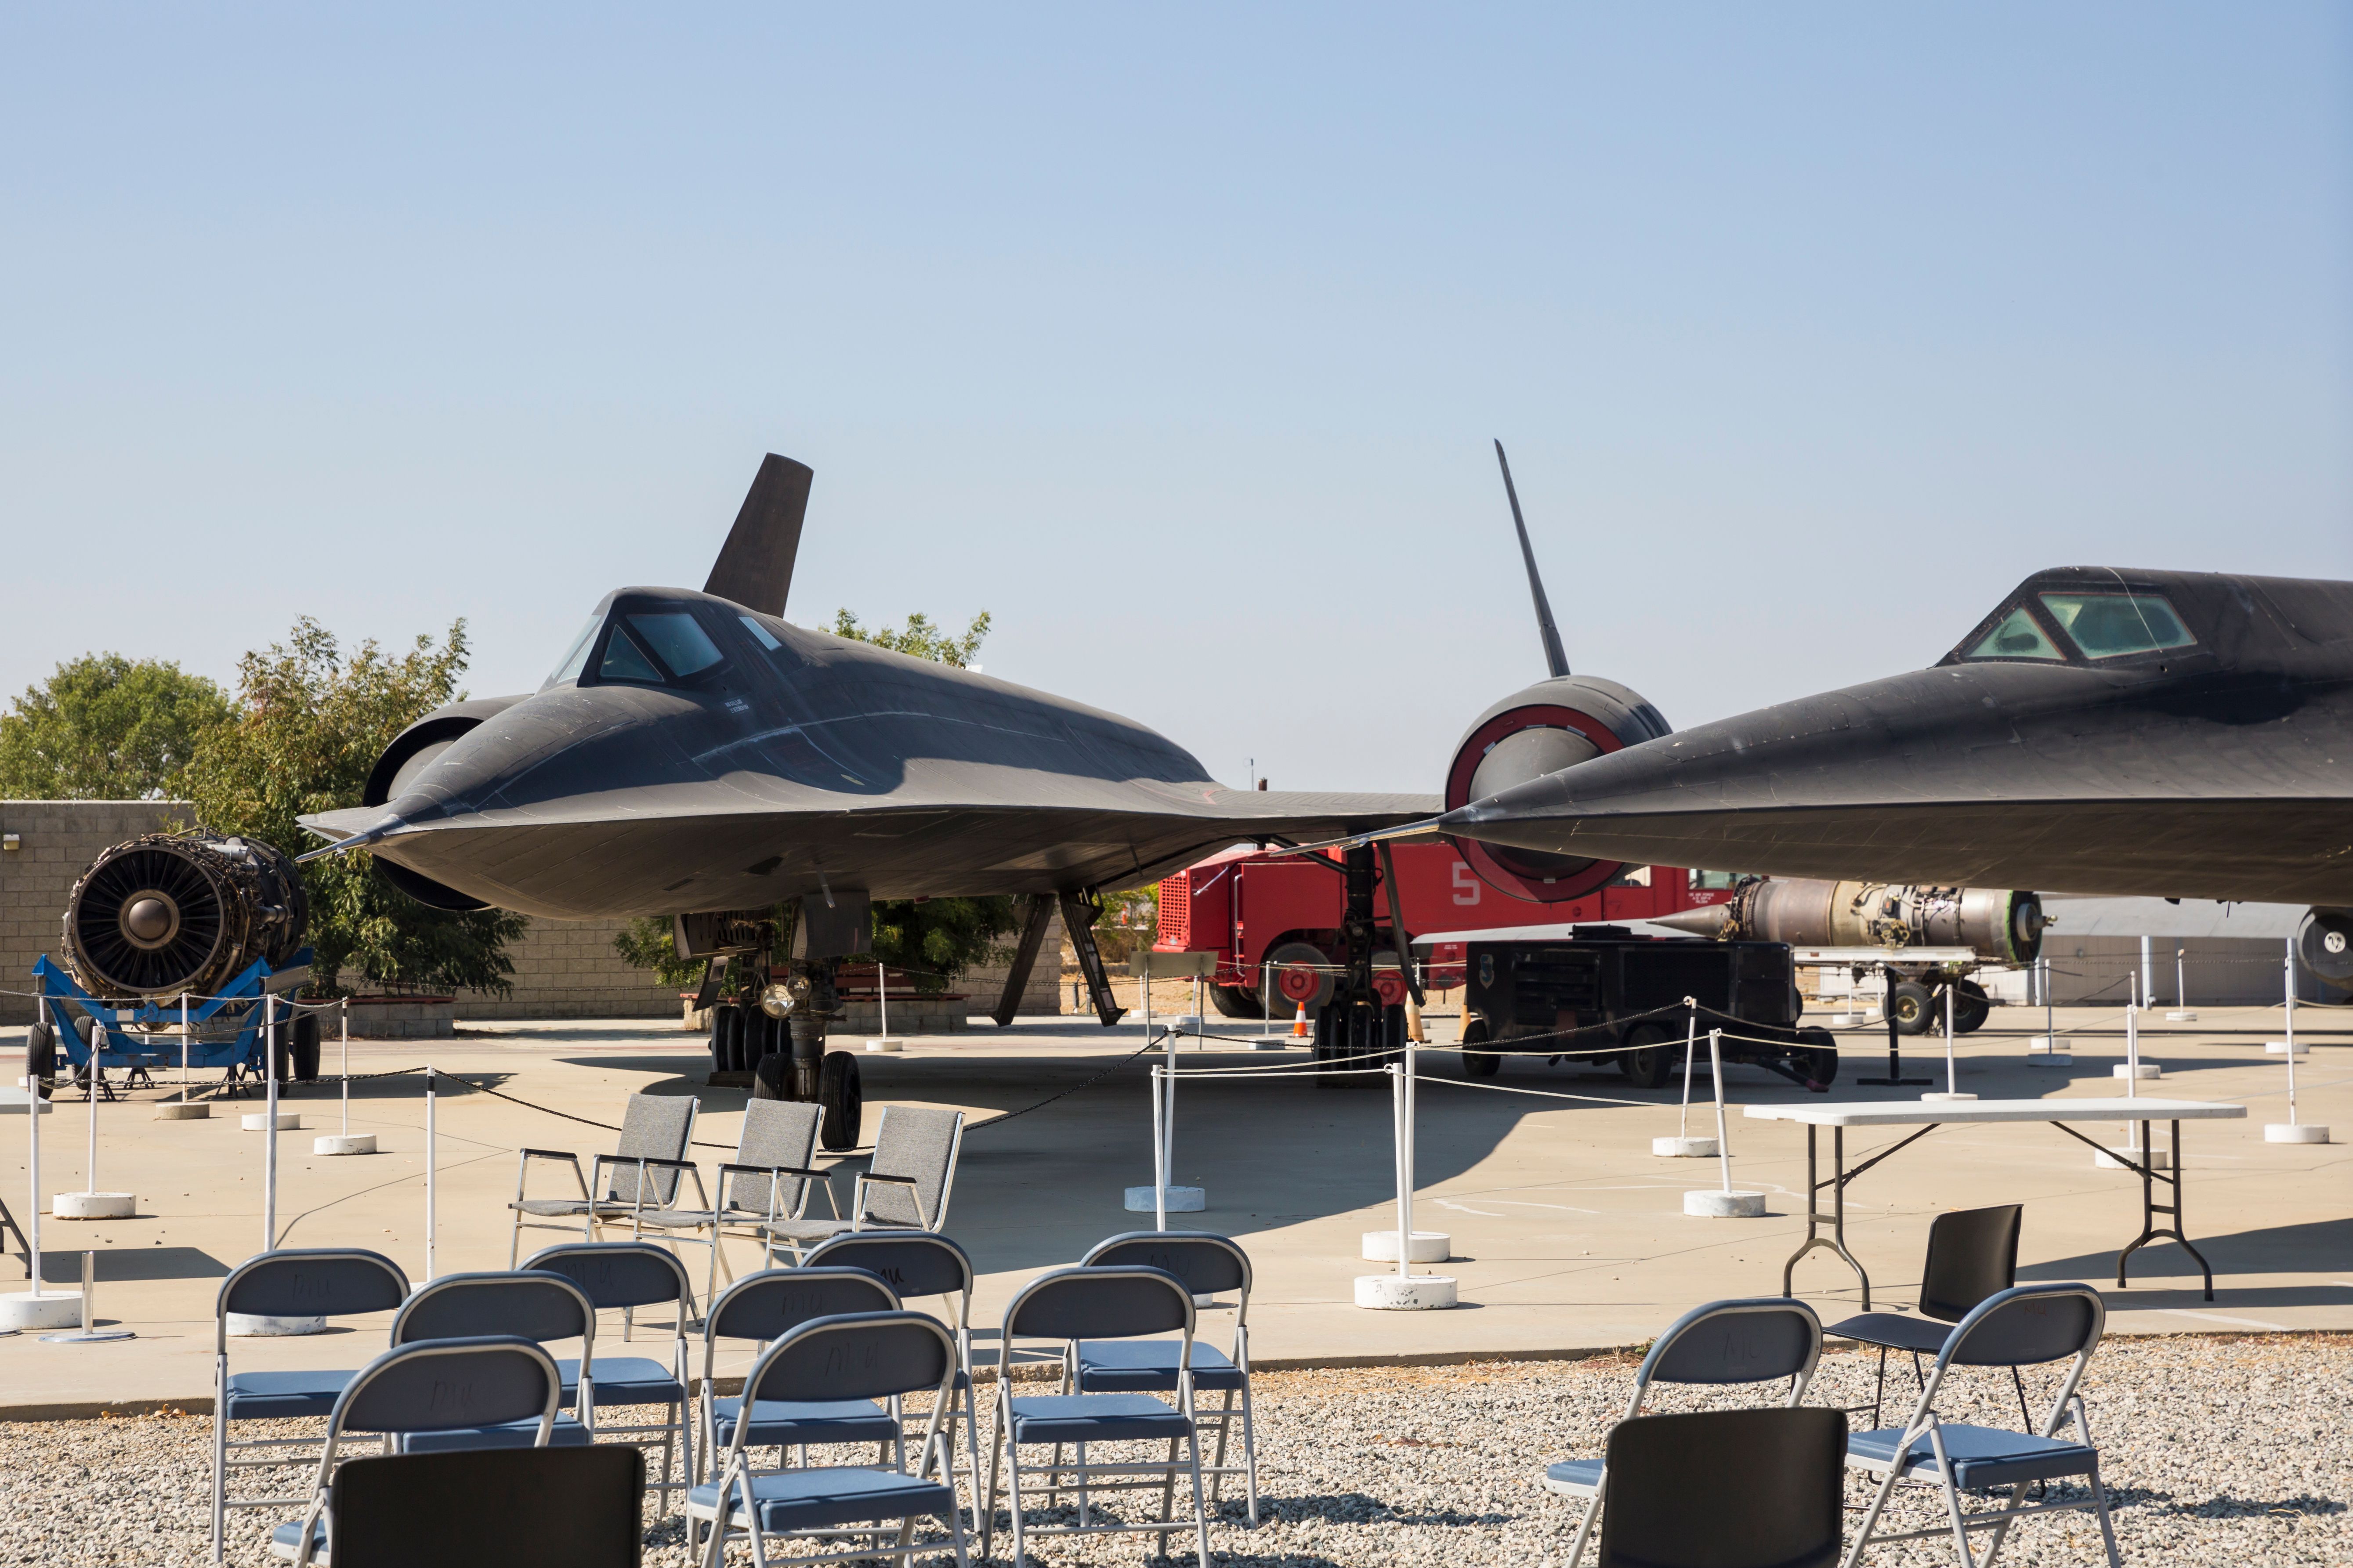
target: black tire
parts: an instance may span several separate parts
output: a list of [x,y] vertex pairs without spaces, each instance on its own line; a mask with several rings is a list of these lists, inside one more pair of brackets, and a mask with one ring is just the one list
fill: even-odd
[[57,1037],[54,1026],[37,1023],[28,1027],[26,1041],[26,1072],[43,1100],[49,1098],[55,1087],[57,1055]]
[[837,1152],[852,1149],[860,1143],[862,1128],[862,1098],[859,1063],[849,1052],[828,1052],[822,1058],[818,1097],[823,1111],[819,1140],[826,1151]]
[[752,1099],[782,1100],[789,1098],[790,1059],[788,1052],[777,1051],[763,1058],[754,1071],[751,1095]]
[[1826,1030],[1817,1026],[1799,1030],[1799,1046],[1792,1053],[1793,1064],[1805,1073],[1812,1086],[1826,1089],[1836,1080],[1839,1066],[1839,1056],[1835,1037]]
[[1936,998],[1927,987],[1910,981],[1900,981],[1894,987],[1888,1001],[1898,1034],[1916,1036],[1927,1031],[1938,1015]]
[[1982,986],[1973,980],[1964,978],[1954,982],[1955,1030],[1957,1034],[1970,1034],[1983,1026],[1989,1017],[1991,1003]]
[[320,1015],[305,1011],[296,1016],[291,1050],[293,1080],[303,1082],[315,1082],[319,1079],[322,1050],[322,1029]]
[[712,1070],[716,1072],[727,1070],[725,1041],[727,1033],[726,1018],[732,1009],[726,1004],[714,1003],[709,1010],[710,1021],[710,1033],[709,1039]]
[[1244,987],[1219,984],[1208,987],[1212,1008],[1221,1016],[1240,1020],[1261,1020],[1267,1016],[1258,992]]
[[1461,1065],[1466,1077],[1477,1079],[1493,1078],[1499,1073],[1503,1058],[1496,1053],[1477,1051],[1469,1047],[1486,1043],[1493,1037],[1487,1021],[1482,1018],[1472,1018],[1466,1023],[1461,1038]]
[[1626,1044],[1617,1059],[1619,1067],[1631,1087],[1645,1089],[1662,1088],[1671,1081],[1674,1068],[1667,1031],[1654,1025],[1639,1025],[1627,1031],[1624,1037]]
[[1385,1047],[1389,1051],[1401,1053],[1409,1044],[1408,1023],[1405,1007],[1401,1005],[1387,1006],[1383,1011]]

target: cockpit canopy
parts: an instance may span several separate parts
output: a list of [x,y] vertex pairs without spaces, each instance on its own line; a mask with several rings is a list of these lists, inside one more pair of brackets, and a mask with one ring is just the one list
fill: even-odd
[[2028,581],[1975,629],[1943,662],[2021,662],[2093,664],[2196,648],[2200,643],[2168,595],[2153,584],[2131,583],[2116,573],[2044,573]]
[[[677,687],[700,687],[725,663],[723,610],[717,603],[625,590],[608,596],[584,627],[541,689],[565,684],[627,684]],[[748,615],[738,617],[763,647],[774,650],[777,640]]]

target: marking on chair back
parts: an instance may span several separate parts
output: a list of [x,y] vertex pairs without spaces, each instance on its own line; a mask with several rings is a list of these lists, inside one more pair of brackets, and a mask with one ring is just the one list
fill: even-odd
[[571,1243],[543,1249],[524,1263],[523,1270],[555,1273],[572,1281],[598,1310],[677,1303],[691,1316],[693,1289],[683,1268],[669,1251],[647,1243]]
[[577,1284],[562,1274],[549,1271],[470,1273],[447,1276],[423,1286],[397,1313],[391,1331],[393,1344],[491,1335],[512,1335],[535,1342],[594,1337],[594,1306]]
[[841,1234],[826,1241],[807,1254],[805,1268],[849,1267],[871,1272],[885,1280],[901,1300],[939,1295],[958,1300],[958,1310],[974,1288],[974,1272],[968,1257],[954,1240],[934,1233],[908,1234],[888,1231]]
[[1246,1253],[1229,1238],[1211,1232],[1126,1232],[1099,1243],[1081,1260],[1084,1267],[1133,1265],[1161,1269],[1178,1278],[1195,1296],[1213,1295],[1228,1289],[1239,1291],[1246,1300],[1252,1275]]
[[915,1184],[913,1194],[894,1184],[869,1186],[862,1206],[866,1215],[886,1223],[937,1228],[944,1224],[962,1131],[963,1112],[923,1107],[892,1106],[884,1108],[869,1168],[871,1174],[911,1179]]
[[398,1433],[466,1428],[547,1416],[554,1409],[560,1387],[555,1364],[541,1346],[517,1336],[473,1336],[406,1344],[384,1352],[357,1374],[338,1399],[331,1417],[331,1430]]
[[1938,1358],[1940,1363],[1996,1366],[2038,1364],[2073,1355],[2087,1356],[2097,1344],[2104,1327],[2105,1307],[2096,1292],[2086,1285],[2070,1284],[2017,1287],[1990,1298],[1969,1313],[1955,1330]]
[[1116,1267],[1072,1267],[1047,1273],[1025,1287],[1008,1307],[1003,1332],[1008,1342],[1017,1337],[1063,1341],[1130,1338],[1179,1330],[1189,1337],[1196,1328],[1192,1294],[1177,1278],[1160,1269],[1124,1265]]
[[1797,1377],[1800,1397],[1819,1360],[1821,1334],[1818,1316],[1804,1303],[1782,1298],[1736,1300],[1705,1304],[1684,1316],[1662,1334],[1638,1373],[1636,1399],[1644,1384],[1654,1382],[1693,1384],[1736,1384]]
[[1980,1301],[2014,1286],[2022,1205],[2000,1205],[1941,1214],[1933,1221],[1927,1244],[1919,1309],[1924,1315],[1956,1323]]
[[[642,1157],[673,1160],[685,1159],[696,1103],[692,1098],[639,1093],[628,1097],[615,1153],[628,1159]],[[635,1166],[618,1165],[611,1168],[607,1196],[617,1203],[636,1203],[638,1198],[638,1174]],[[674,1197],[681,1173],[676,1170],[654,1170],[647,1173],[647,1204],[657,1206],[669,1205]]]
[[712,1306],[704,1327],[707,1345],[723,1338],[776,1340],[805,1322],[829,1316],[900,1310],[897,1295],[881,1279],[862,1269],[836,1267],[767,1270],[744,1278],[725,1290]]
[[744,1385],[746,1399],[825,1401],[881,1399],[913,1392],[940,1390],[958,1365],[955,1346],[944,1327],[923,1313],[902,1310],[837,1315],[813,1320],[797,1327],[765,1352]]
[[239,1266],[224,1281],[216,1300],[216,1340],[225,1354],[227,1315],[340,1317],[397,1310],[409,1295],[408,1280],[397,1266],[384,1256],[363,1249],[282,1249],[262,1254]]
[[[769,1168],[780,1166],[811,1167],[823,1109],[814,1102],[754,1100],[747,1101],[734,1163]],[[770,1182],[748,1174],[726,1175],[719,1201],[723,1208],[733,1204],[765,1215],[770,1205]],[[777,1212],[791,1213],[797,1206],[806,1178],[784,1177],[775,1182]]]

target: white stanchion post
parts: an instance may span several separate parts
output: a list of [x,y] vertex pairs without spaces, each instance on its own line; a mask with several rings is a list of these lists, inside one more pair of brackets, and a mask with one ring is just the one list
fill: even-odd
[[429,1063],[425,1069],[427,1092],[426,1104],[426,1163],[425,1280],[429,1283],[435,1275],[436,1209],[436,1173],[438,1165],[437,1071]]
[[1947,1102],[1972,1100],[1978,1097],[1973,1093],[1963,1093],[1957,1089],[1956,1032],[1957,985],[1949,975],[1945,987],[1944,1047],[1947,1077],[1947,1090],[1924,1093],[1921,1098],[1924,1102]]
[[314,1153],[321,1156],[346,1156],[377,1153],[376,1133],[352,1134],[349,1128],[349,1090],[351,1079],[349,1056],[349,1001],[347,997],[339,1000],[339,1012],[342,1058],[341,1088],[342,1132],[336,1134],[317,1136],[313,1142]]
[[1271,1003],[1273,993],[1273,966],[1271,959],[1262,963],[1261,991],[1262,1018],[1262,1037],[1271,1037],[1273,1019]]
[[265,1046],[267,1079],[265,1136],[264,1252],[276,1247],[277,1157],[279,1138],[278,1117],[279,1098],[276,996],[273,992],[265,995]]
[[888,1026],[887,996],[887,967],[878,962],[878,1003],[880,1033],[882,1039],[886,1041],[890,1038]]
[[1704,1217],[1764,1217],[1767,1199],[1762,1192],[1736,1190],[1732,1185],[1721,1054],[1721,1027],[1710,1031],[1710,1060],[1715,1087],[1715,1116],[1720,1174],[1720,1189],[1685,1192],[1683,1209],[1687,1215]]
[[185,1103],[189,1086],[190,1019],[188,994],[184,991],[180,997],[180,1017],[182,1044],[181,1058],[181,1100]]
[[2304,1123],[2299,1119],[2295,1067],[2297,1054],[2294,1021],[2298,998],[2295,992],[2296,963],[2295,938],[2286,939],[2284,959],[2284,1038],[2278,1047],[2284,1054],[2287,1067],[2288,1116],[2284,1123],[2266,1123],[2264,1130],[2266,1142],[2298,1144],[2324,1144],[2331,1142],[2328,1125]]
[[1451,1236],[1414,1229],[1415,1128],[1417,1078],[1414,1045],[1407,1043],[1400,1063],[1385,1068],[1392,1077],[1394,1150],[1398,1213],[1396,1231],[1365,1233],[1363,1257],[1383,1262],[1394,1248],[1397,1273],[1357,1277],[1355,1287],[1355,1304],[1361,1309],[1389,1310],[1445,1310],[1458,1305],[1457,1279],[1451,1276],[1412,1274],[1410,1266],[1419,1251],[1422,1261],[1441,1261],[1451,1254]]
[[1155,1067],[1150,1075],[1154,1111],[1153,1115],[1155,1231],[1166,1231],[1167,1160],[1168,1140],[1166,1123],[1166,1104],[1161,1081],[1162,1068]]
[[108,1037],[104,1023],[92,1012],[90,1016],[86,1079],[89,1112],[85,1167],[85,1186],[79,1193],[59,1193],[53,1197],[53,1213],[56,1218],[79,1220],[125,1219],[133,1216],[136,1198],[130,1193],[99,1192],[95,1180],[98,1152],[98,1106],[102,1089],[100,1056]]
[[1688,1114],[1695,1070],[1696,999],[1687,995],[1683,1000],[1687,1011],[1686,1047],[1682,1100],[1678,1134],[1672,1137],[1659,1137],[1651,1140],[1654,1157],[1714,1157],[1717,1152],[1717,1141],[1704,1137],[1694,1138],[1688,1134]]
[[2151,937],[2144,933],[2139,939],[2140,963],[2140,980],[2139,994],[2145,1005],[2154,1008],[2154,975]]
[[97,1191],[95,1179],[98,1145],[98,1124],[97,1109],[100,1088],[100,1052],[105,1036],[102,1024],[93,1013],[90,1021],[86,1090],[89,1112],[87,1136],[85,1198],[94,1198]]
[[348,997],[339,1001],[342,1091],[341,1096],[341,1132],[349,1136],[349,1037]]
[[[40,1122],[45,1102],[41,1098],[39,1080],[31,1070],[30,1038],[28,1035],[26,1079],[27,1131],[27,1212],[26,1232],[29,1289],[23,1293],[0,1296],[0,1333],[10,1334],[26,1330],[60,1330],[74,1324],[79,1308],[76,1298],[69,1293],[49,1293],[43,1289],[43,1205]],[[47,1029],[51,1017],[47,996],[37,997],[37,1016],[39,1028]]]

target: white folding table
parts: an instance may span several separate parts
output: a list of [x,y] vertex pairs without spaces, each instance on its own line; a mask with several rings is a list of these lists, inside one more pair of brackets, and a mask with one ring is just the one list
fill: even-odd
[[[1815,1247],[1831,1250],[1851,1266],[1862,1284],[1863,1311],[1871,1310],[1868,1274],[1845,1246],[1843,1231],[1845,1186],[1870,1168],[1942,1125],[2046,1121],[2139,1174],[2143,1189],[2143,1230],[2117,1257],[2117,1286],[2124,1287],[2127,1261],[2134,1251],[2158,1238],[2174,1239],[2197,1261],[2204,1278],[2204,1300],[2213,1300],[2213,1270],[2181,1229],[2181,1121],[2245,1118],[2243,1104],[2126,1097],[2100,1099],[1985,1100],[1971,1101],[1880,1101],[1750,1105],[1745,1113],[1751,1119],[1805,1122],[1808,1139],[1808,1228],[1806,1240],[1784,1265],[1784,1295],[1790,1295],[1795,1265]],[[1849,1170],[1844,1163],[1843,1137],[1846,1128],[1908,1127],[1919,1130]],[[2105,1147],[2075,1130],[2069,1122],[2138,1122],[2141,1159]],[[2153,1121],[2171,1123],[2170,1172],[2155,1170],[2144,1156],[2153,1149],[2148,1127]],[[1818,1139],[1823,1126],[1833,1130],[1833,1177],[1818,1180]],[[1833,1189],[1833,1206],[1826,1216],[1818,1195],[1824,1186]],[[2156,1203],[2155,1184],[2168,1183],[2170,1204]],[[2161,1228],[2156,1223],[2159,1215],[2169,1216],[2172,1224]],[[1828,1238],[1820,1233],[1825,1218],[1831,1227]]]

